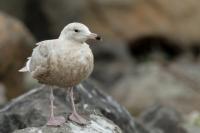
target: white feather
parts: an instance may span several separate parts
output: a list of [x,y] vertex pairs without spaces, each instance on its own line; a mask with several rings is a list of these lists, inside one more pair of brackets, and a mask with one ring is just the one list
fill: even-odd
[[18,71],[21,72],[30,72],[30,63],[31,57],[26,58],[29,60],[27,61],[25,66]]

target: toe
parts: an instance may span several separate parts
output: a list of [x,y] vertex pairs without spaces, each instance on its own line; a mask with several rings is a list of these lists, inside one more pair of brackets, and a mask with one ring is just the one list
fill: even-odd
[[49,126],[59,126],[65,123],[65,118],[61,116],[56,117],[52,118],[47,122],[48,127]]
[[70,120],[82,125],[86,125],[87,124],[87,120],[80,116],[81,115],[75,114],[72,113],[69,117]]

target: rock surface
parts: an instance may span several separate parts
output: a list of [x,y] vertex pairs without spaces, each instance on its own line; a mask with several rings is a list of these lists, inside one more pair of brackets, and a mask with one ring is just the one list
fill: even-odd
[[18,73],[18,69],[23,66],[26,59],[29,55],[31,51],[31,49],[34,43],[34,40],[32,36],[24,25],[18,20],[12,17],[1,12],[0,13],[0,82],[1,82],[5,85],[7,94],[6,94],[9,99],[15,97],[23,92],[24,87],[22,82],[22,74]]
[[181,117],[178,112],[171,108],[158,105],[156,105],[149,108],[141,114],[140,119],[148,128],[151,132],[156,133],[187,133],[187,132],[182,125],[183,122]]
[[[109,132],[118,133],[122,132],[127,133],[195,133],[199,131],[196,127],[186,124],[184,122],[181,115],[173,109],[171,108],[159,105],[156,105],[146,109],[140,116],[137,120],[132,117],[124,108],[114,101],[111,97],[106,95],[92,85],[87,82],[84,82],[75,88],[75,100],[80,113],[89,121],[88,125],[84,127],[78,125],[72,122],[68,121],[61,127],[49,127],[45,126],[49,113],[49,88],[42,86],[40,88],[34,89],[27,93],[17,98],[10,102],[10,103],[0,110],[0,133],[10,133],[14,131],[17,133],[40,133],[38,132],[47,133],[55,133],[59,132],[64,133],[73,133],[78,132],[82,133],[91,132],[100,132],[111,133]],[[56,115],[62,115],[67,117],[71,111],[70,104],[65,94],[65,90],[58,88],[54,90],[55,98],[55,111]]]
[[4,85],[1,83],[0,84],[0,106],[5,104],[7,100],[5,93],[6,89]]
[[[23,129],[27,127],[37,127],[45,125],[48,118],[49,113],[49,95],[50,91],[47,87],[43,86],[40,88],[34,89],[27,93],[13,100],[10,104],[6,105],[3,109],[0,110],[0,132],[5,133],[9,133],[15,130],[19,129]],[[112,121],[116,124],[121,128],[122,132],[129,133],[148,133],[144,126],[132,118],[128,111],[121,106],[109,96],[106,95],[99,90],[94,88],[95,87],[87,82],[83,82],[85,83],[78,85],[75,89],[75,95],[78,96],[76,100],[80,113],[84,115],[87,119],[90,114],[101,114]],[[54,89],[55,99],[55,107],[56,105],[55,114],[60,115],[66,116],[71,112],[70,103],[66,98],[65,91],[64,89]]]
[[177,110],[183,114],[189,113],[195,110],[199,110],[200,105],[199,102],[200,99],[199,94],[199,90],[198,86],[200,77],[198,63],[187,62],[181,63],[173,63],[168,66],[164,66],[157,62],[149,62],[141,64],[135,65],[133,72],[129,74],[124,78],[114,85],[111,93],[114,97],[116,99],[123,105],[128,108],[131,113],[137,114],[153,104],[158,103],[162,105],[172,107]]
[[185,121],[183,125],[184,125],[184,126],[187,130],[189,133],[199,133],[200,131],[200,112],[198,111],[194,111],[192,112],[186,116],[184,117],[184,121]]
[[104,87],[101,87],[107,91],[107,92],[112,91],[110,88],[119,81],[126,75],[132,71],[132,68],[134,65],[131,58],[130,57],[124,43],[116,41],[117,42],[109,41],[106,41],[98,43],[95,45],[90,45],[94,54],[95,62],[94,70],[91,76],[94,79]]
[[35,128],[37,127],[32,127],[16,131],[13,133],[122,133],[122,132],[118,126],[117,126],[109,120],[104,117],[95,115],[90,115],[90,119],[89,124],[88,124],[85,126],[81,126],[71,122],[68,122],[63,125],[59,127],[52,127],[46,126]]
[[[36,35],[37,37],[41,38],[41,33],[38,32],[40,27],[41,28],[46,31],[40,31],[47,35],[58,35],[63,26],[70,22],[75,21],[81,21],[85,23],[91,27],[91,28],[100,33],[104,33],[105,36],[120,38],[127,40],[134,40],[138,38],[143,37],[147,35],[159,35],[163,36],[168,39],[177,40],[185,44],[192,44],[199,41],[199,32],[198,25],[200,20],[199,9],[200,2],[197,0],[183,0],[180,4],[179,0],[171,0],[167,2],[163,2],[158,0],[145,0],[141,1],[137,0],[133,1],[129,0],[124,0],[123,2],[118,0],[96,0],[98,1],[91,0],[79,1],[75,2],[68,0],[56,0],[58,1],[48,0],[41,1],[35,0],[28,0],[30,1],[20,0],[19,2],[2,0],[0,3],[0,9],[20,18],[26,22],[26,23]],[[133,26],[135,30],[130,30]]]
[[26,0],[17,0],[19,1],[12,0],[6,1],[8,0],[1,0],[0,3],[0,7],[1,11],[3,11],[9,14],[18,18],[23,19],[25,17],[25,13],[24,11],[26,8],[26,2],[27,4]]

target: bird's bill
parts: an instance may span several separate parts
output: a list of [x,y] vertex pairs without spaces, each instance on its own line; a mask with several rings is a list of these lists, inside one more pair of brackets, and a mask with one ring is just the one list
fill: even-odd
[[89,39],[100,40],[101,40],[101,37],[94,33],[90,33],[88,37]]

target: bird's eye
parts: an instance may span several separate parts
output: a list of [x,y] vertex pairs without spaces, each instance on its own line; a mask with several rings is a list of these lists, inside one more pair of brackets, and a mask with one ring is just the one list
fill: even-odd
[[74,29],[75,32],[79,32],[79,30],[78,29]]

